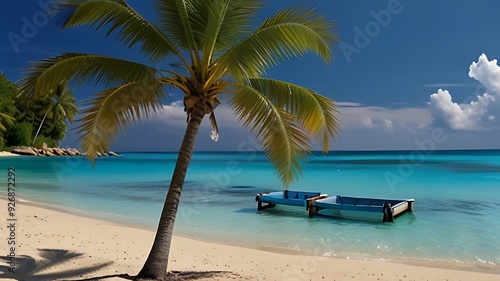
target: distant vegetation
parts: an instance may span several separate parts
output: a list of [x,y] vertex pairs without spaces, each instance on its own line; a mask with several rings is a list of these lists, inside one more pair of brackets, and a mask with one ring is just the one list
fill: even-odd
[[28,146],[41,147],[44,142],[50,147],[58,147],[61,141],[65,138],[67,129],[66,120],[73,123],[73,119],[77,112],[77,103],[72,93],[66,89],[66,85],[62,85],[54,92],[47,93],[43,97],[37,100],[21,100],[16,98],[16,84],[8,80],[6,76],[0,72],[0,150],[9,150],[10,147],[17,146]]

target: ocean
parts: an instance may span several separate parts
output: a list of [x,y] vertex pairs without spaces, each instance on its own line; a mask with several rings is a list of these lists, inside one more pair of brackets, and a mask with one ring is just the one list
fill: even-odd
[[[378,223],[357,221],[321,216],[309,218],[304,208],[281,206],[260,211],[256,210],[255,194],[283,190],[282,186],[263,154],[256,152],[195,152],[187,175],[175,226],[175,234],[202,240],[262,249],[299,251],[319,257],[334,257],[456,267],[500,273],[500,150],[464,150],[458,151],[333,151],[324,156],[317,152],[305,165],[302,177],[287,189],[322,192],[327,194],[400,199],[415,198],[415,213],[407,213],[396,219],[395,223]],[[0,157],[1,197],[6,197],[8,167],[16,167],[16,195],[18,200],[32,201],[76,213],[145,228],[155,229],[173,170],[177,153],[122,153],[120,157],[97,158],[94,168],[84,157]],[[17,210],[18,217],[22,220],[22,205]]]

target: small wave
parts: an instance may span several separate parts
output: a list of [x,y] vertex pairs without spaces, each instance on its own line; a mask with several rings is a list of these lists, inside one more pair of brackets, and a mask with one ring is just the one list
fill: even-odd
[[470,261],[455,259],[428,258],[408,257],[402,256],[374,255],[367,253],[344,252],[338,251],[326,251],[316,254],[323,257],[353,260],[358,260],[380,262],[398,263],[419,266],[464,270],[469,271],[477,271],[492,274],[500,274],[500,266],[492,261],[484,260],[478,257],[473,257],[476,259]]

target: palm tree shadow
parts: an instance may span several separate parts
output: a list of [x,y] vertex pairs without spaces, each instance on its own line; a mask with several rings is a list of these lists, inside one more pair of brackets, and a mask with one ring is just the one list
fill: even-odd
[[227,271],[172,271],[167,274],[168,280],[178,281],[185,280],[191,280],[208,279],[217,280],[219,276],[220,277],[224,276],[225,277],[233,277],[233,279],[235,279],[240,276],[240,275]]
[[38,249],[39,255],[43,258],[37,261],[32,257],[23,255],[16,257],[14,270],[9,266],[10,258],[9,256],[1,256],[0,259],[4,261],[0,267],[0,278],[10,278],[21,281],[25,280],[36,281],[47,281],[60,279],[73,278],[96,271],[111,264],[112,262],[103,263],[94,266],[86,267],[64,271],[52,272],[53,273],[40,274],[40,272],[78,257],[82,256],[84,254],[71,251],[59,249]]
[[[0,267],[0,279],[7,278],[22,281],[45,281],[60,280],[87,281],[100,280],[117,277],[128,280],[140,280],[135,276],[131,276],[127,274],[118,274],[94,277],[90,277],[81,279],[75,279],[78,277],[93,272],[110,265],[112,262],[103,263],[93,266],[63,271],[41,274],[40,272],[74,259],[84,254],[60,249],[38,249],[41,260],[37,260],[30,256],[16,256],[14,272],[10,272],[11,267],[9,266],[10,256],[1,256],[0,259],[4,261]],[[208,278],[215,278],[223,276],[239,277],[239,275],[228,271],[172,271],[168,273],[168,279],[177,281],[184,280],[196,280]]]
[[[231,277],[236,280],[240,275],[231,272],[225,271],[172,271],[167,274],[167,280],[174,281],[184,281],[191,280],[189,281],[212,278],[212,280],[216,280],[220,277],[224,276],[225,277]],[[109,275],[89,278],[79,279],[72,279],[72,281],[91,281],[100,280],[117,277],[124,279],[138,281],[145,280],[135,276],[131,276],[127,274],[116,274],[114,275]]]

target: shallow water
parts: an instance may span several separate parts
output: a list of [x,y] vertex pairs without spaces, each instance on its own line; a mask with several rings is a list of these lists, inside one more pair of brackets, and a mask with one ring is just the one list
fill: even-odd
[[[256,193],[282,190],[281,185],[262,154],[248,153],[195,153],[189,169],[177,218],[175,231],[178,235],[252,247],[268,246],[298,250],[319,255],[402,262],[441,262],[467,267],[493,268],[498,271],[500,259],[500,150],[480,151],[440,151],[429,154],[412,154],[408,151],[374,152],[332,152],[326,156],[317,155],[307,164],[302,177],[290,189],[321,192],[331,194],[387,198],[415,198],[415,212],[398,217],[395,224],[362,222],[318,216],[310,219],[303,208],[282,206],[257,212],[255,198]],[[176,153],[123,153],[122,157],[97,159],[95,169],[84,158],[72,157],[48,158],[10,157],[0,159],[0,167],[3,171],[0,181],[5,183],[1,196],[6,196],[8,167],[16,167],[16,192],[19,199],[44,203],[124,223],[154,228],[158,220],[175,162]]]

